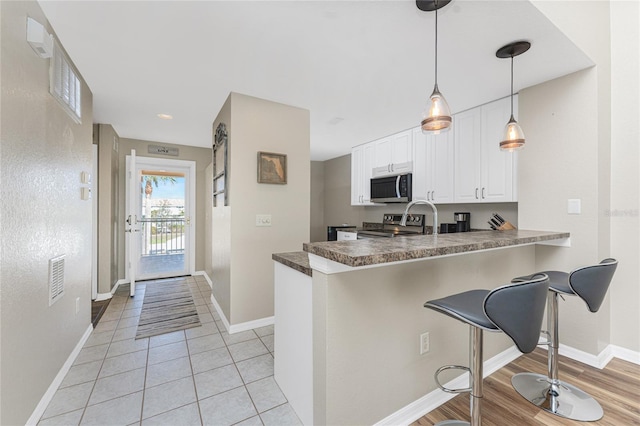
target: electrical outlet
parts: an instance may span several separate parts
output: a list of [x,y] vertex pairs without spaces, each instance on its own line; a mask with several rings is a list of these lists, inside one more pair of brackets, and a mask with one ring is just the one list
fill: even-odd
[[422,355],[428,353],[430,349],[429,335],[429,331],[420,335],[420,355]]
[[259,227],[270,227],[271,225],[271,215],[269,214],[260,214],[256,215],[256,226]]
[[75,310],[76,316],[79,312],[80,308],[80,297],[77,297],[76,300],[75,306]]

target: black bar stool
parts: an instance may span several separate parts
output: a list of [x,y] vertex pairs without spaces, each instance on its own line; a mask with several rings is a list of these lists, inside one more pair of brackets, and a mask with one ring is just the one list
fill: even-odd
[[[495,332],[502,331],[510,337],[522,353],[532,352],[536,347],[544,314],[545,302],[549,286],[548,277],[544,274],[535,274],[529,279],[503,286],[493,290],[473,290],[426,302],[424,307],[438,311],[470,325],[470,358],[469,367],[450,365],[439,368],[435,374],[436,383],[443,391],[453,393],[470,392],[470,422],[451,420],[438,423],[438,425],[462,425],[481,426],[481,404],[483,396],[483,330]],[[461,369],[470,372],[470,387],[466,389],[447,389],[440,383],[438,376],[441,372],[450,369]]]
[[[542,273],[549,275],[550,286],[547,305],[548,343],[548,376],[531,373],[520,373],[512,377],[512,385],[524,398],[548,412],[563,417],[580,421],[596,421],[603,417],[603,410],[599,403],[587,393],[572,385],[558,379],[558,353],[559,345],[558,322],[558,297],[563,295],[578,296],[586,302],[588,309],[592,312],[598,311],[604,299],[618,263],[615,259],[608,258],[595,265],[578,268],[569,273],[557,271],[546,271]],[[530,277],[520,277],[512,281],[527,280]]]

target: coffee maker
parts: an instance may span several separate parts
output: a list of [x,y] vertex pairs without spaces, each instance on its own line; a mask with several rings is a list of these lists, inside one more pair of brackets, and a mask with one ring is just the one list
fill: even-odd
[[470,212],[454,212],[454,218],[456,221],[456,232],[466,232],[470,231]]

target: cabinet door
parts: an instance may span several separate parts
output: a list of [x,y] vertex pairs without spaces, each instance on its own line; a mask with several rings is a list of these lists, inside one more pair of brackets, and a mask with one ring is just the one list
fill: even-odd
[[393,143],[391,136],[386,138],[382,139],[372,142],[375,150],[373,161],[373,168],[383,167],[387,167],[388,174],[392,173],[391,169],[392,157],[392,141]]
[[435,203],[454,203],[454,129],[448,131],[431,137],[430,146],[431,144],[429,164],[431,168],[431,191],[429,199]]
[[[390,163],[394,164],[410,163],[413,158],[413,137],[412,130],[408,130],[399,133],[392,136]],[[393,172],[399,173],[407,170],[395,170],[394,168]]]
[[362,146],[352,148],[351,154],[351,205],[361,205],[362,188],[363,158],[363,150]]
[[369,205],[374,204],[371,202],[370,187],[370,181],[372,176],[373,164],[375,149],[374,145],[370,144],[363,145],[362,162],[361,184],[362,204],[365,205]]
[[414,159],[413,164],[412,180],[413,184],[412,191],[412,196],[413,200],[420,199],[428,200],[430,190],[430,178],[431,168],[429,162],[429,157],[428,152],[430,146],[427,140],[427,136],[422,133],[420,127],[412,129],[413,135],[413,144],[414,148],[413,159]]
[[475,108],[455,115],[454,120],[455,160],[454,183],[456,203],[474,203],[480,201],[480,169],[481,159],[480,155],[481,135],[481,113],[480,108]]
[[499,145],[503,130],[510,117],[510,99],[506,98],[481,106],[482,116],[482,159],[481,200],[487,202],[504,202],[513,200],[513,153],[500,150]]

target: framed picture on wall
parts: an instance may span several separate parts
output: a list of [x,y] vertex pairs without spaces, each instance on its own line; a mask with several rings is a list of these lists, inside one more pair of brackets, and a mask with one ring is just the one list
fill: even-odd
[[258,152],[257,165],[257,179],[258,183],[275,184],[287,184],[287,158],[286,154],[282,154],[266,152]]

